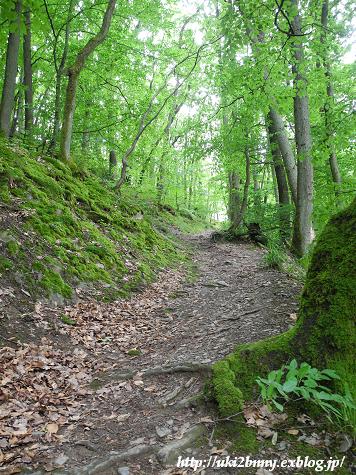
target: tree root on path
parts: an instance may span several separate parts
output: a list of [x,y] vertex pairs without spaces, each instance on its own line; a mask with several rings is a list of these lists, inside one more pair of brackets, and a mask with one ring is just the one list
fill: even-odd
[[136,374],[140,373],[144,377],[162,374],[170,374],[180,372],[211,372],[211,365],[207,364],[192,362],[187,362],[183,364],[159,366],[145,369],[141,370],[130,370],[123,372],[112,372],[105,374],[103,374],[98,377],[94,378],[93,382],[103,383],[107,383],[111,381],[118,381],[132,379]]
[[132,457],[137,457],[144,454],[153,453],[157,451],[158,447],[155,445],[143,445],[143,444],[131,448],[124,452],[118,453],[113,453],[104,460],[100,461],[96,460],[91,463],[80,469],[75,473],[78,475],[100,475],[105,470],[112,468],[117,468],[117,464],[122,461],[128,459]]
[[156,453],[159,460],[163,465],[175,463],[179,454],[181,454],[184,449],[192,446],[196,440],[204,434],[205,430],[204,426],[199,424],[192,427],[186,431],[181,438],[170,442],[163,447],[162,448],[156,445],[138,445],[120,453],[113,453],[104,460],[100,461],[96,460],[76,471],[76,475],[100,475],[105,470],[112,469],[116,469],[119,463],[133,457],[137,458],[142,455]]
[[86,448],[91,451],[95,452],[96,449],[94,445],[89,442],[91,441],[85,440],[79,440],[74,442],[74,445],[78,446],[82,446]]
[[180,400],[175,403],[174,404],[175,407],[180,408],[184,408],[197,406],[202,399],[203,395],[203,391],[198,393],[191,396]]
[[159,374],[167,374],[179,372],[209,372],[211,369],[211,365],[207,364],[191,362],[187,362],[182,364],[174,365],[160,366],[145,370],[141,371],[143,376],[149,376]]

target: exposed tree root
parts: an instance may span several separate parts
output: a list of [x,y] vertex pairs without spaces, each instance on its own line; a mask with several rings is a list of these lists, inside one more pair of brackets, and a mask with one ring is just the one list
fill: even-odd
[[207,364],[192,362],[187,362],[181,364],[175,365],[171,365],[159,366],[145,369],[141,371],[135,370],[130,370],[123,372],[112,372],[103,374],[93,379],[92,384],[99,383],[97,384],[101,385],[105,384],[111,381],[119,381],[132,379],[136,374],[140,372],[143,377],[147,377],[155,375],[164,374],[171,374],[181,372],[211,372],[211,365]]
[[104,460],[100,461],[96,460],[77,471],[77,475],[100,475],[105,470],[112,468],[117,468],[117,464],[122,461],[128,459],[132,457],[137,457],[144,454],[156,452],[158,447],[154,445],[140,445],[133,447],[124,452],[119,453],[115,453],[110,456]]

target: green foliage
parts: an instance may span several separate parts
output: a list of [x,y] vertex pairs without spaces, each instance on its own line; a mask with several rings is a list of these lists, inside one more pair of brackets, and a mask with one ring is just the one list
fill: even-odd
[[269,246],[267,254],[264,255],[263,259],[266,266],[270,268],[273,268],[281,270],[284,263],[285,263],[286,259],[285,254],[284,254],[282,249],[278,247],[274,246]]
[[262,399],[269,405],[272,403],[278,410],[283,411],[284,407],[278,400],[283,399],[286,403],[292,398],[303,399],[319,406],[322,410],[326,412],[329,418],[334,417],[342,419],[342,411],[340,407],[348,411],[355,411],[356,407],[352,399],[350,391],[345,397],[339,394],[333,393],[329,387],[325,386],[325,381],[329,381],[340,378],[334,370],[329,369],[319,370],[310,366],[307,362],[302,362],[299,367],[297,362],[294,358],[288,365],[284,365],[277,370],[271,371],[266,378],[257,377],[256,382],[260,386]]
[[130,356],[137,356],[141,355],[141,351],[140,350],[136,348],[132,348],[127,351],[127,354]]
[[60,318],[63,323],[67,325],[73,326],[76,325],[76,321],[72,319],[66,315],[62,315]]
[[2,256],[0,256],[0,273],[7,271],[13,268],[14,265],[12,260]]

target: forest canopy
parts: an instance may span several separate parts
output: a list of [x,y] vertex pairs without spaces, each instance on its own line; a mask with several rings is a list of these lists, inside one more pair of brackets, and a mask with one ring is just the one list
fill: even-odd
[[181,457],[198,457],[194,471],[202,473],[207,460],[247,459],[256,465],[246,467],[251,474],[270,473],[271,463],[308,460],[304,468],[345,473],[355,467],[352,448],[356,433],[355,336],[356,238],[354,0],[0,0],[0,467],[0,473],[55,473],[71,473],[79,475],[186,473]]
[[321,0],[312,3],[294,0],[253,2],[225,1],[118,1],[72,0],[56,2],[45,0],[4,0],[1,4],[0,62],[2,95],[0,114],[0,130],[5,137],[26,143],[31,150],[83,165],[110,183],[118,193],[122,187],[130,188],[170,206],[193,210],[202,217],[222,221],[229,218],[232,235],[244,234],[246,224],[254,222],[290,246],[297,257],[305,254],[314,237],[332,213],[350,202],[355,186],[352,132],[353,128],[354,66],[352,62],[352,2]]

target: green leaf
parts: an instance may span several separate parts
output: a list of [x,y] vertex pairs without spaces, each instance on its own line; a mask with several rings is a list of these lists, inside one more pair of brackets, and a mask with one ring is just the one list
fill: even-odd
[[276,371],[271,371],[268,375],[268,382],[270,383],[274,381],[275,381],[277,373]]
[[283,389],[286,393],[290,393],[290,392],[294,391],[298,384],[298,382],[296,378],[293,378],[289,379],[284,383],[282,387]]
[[282,412],[283,412],[284,408],[284,406],[276,401],[276,400],[273,399],[272,402],[275,406],[276,408]]
[[301,387],[297,389],[301,392],[300,393],[304,399],[309,400],[310,400],[310,395],[309,393],[305,388]]
[[302,379],[308,374],[311,367],[310,365],[306,363],[302,363],[298,371],[298,378],[301,379]]
[[292,379],[297,377],[298,373],[299,372],[295,369],[290,369],[287,374],[286,376],[286,380]]
[[289,364],[288,368],[291,370],[296,370],[298,366],[298,364],[296,360],[297,359],[293,359]]
[[311,379],[309,378],[304,381],[304,385],[310,388],[316,388],[317,386],[317,384],[314,379]]
[[321,371],[321,373],[326,375],[333,379],[337,379],[340,380],[340,378],[339,376],[334,370],[330,369],[325,369]]

